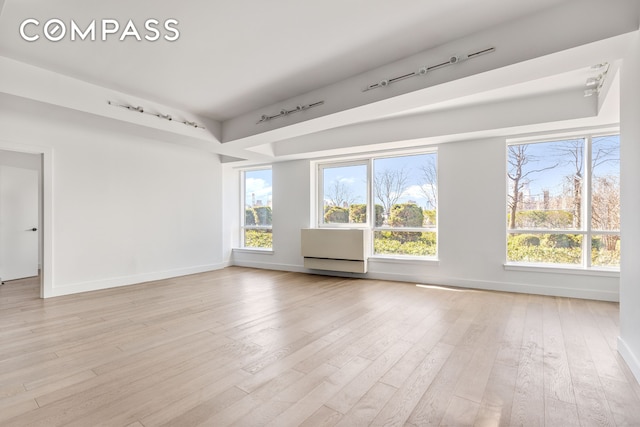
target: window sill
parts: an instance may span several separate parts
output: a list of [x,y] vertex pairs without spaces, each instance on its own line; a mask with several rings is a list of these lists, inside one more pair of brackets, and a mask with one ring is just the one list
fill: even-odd
[[417,264],[415,263],[427,264],[435,266],[439,266],[439,260],[436,258],[432,258],[404,256],[388,256],[377,255],[368,257],[369,262],[379,263],[408,264]]
[[620,273],[619,269],[607,268],[589,268],[589,269],[577,266],[572,266],[564,265],[556,266],[545,264],[528,264],[506,263],[503,268],[508,271],[520,271],[546,273],[578,275],[610,277],[620,278]]
[[254,254],[257,253],[267,255],[273,255],[274,253],[273,249],[267,248],[233,248],[232,250],[233,252],[242,253],[250,253]]

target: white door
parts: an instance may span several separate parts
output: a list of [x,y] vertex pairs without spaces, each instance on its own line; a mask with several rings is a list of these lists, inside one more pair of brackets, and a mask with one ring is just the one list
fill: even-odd
[[38,172],[34,170],[5,166],[0,166],[0,277],[4,281],[36,276],[38,275]]

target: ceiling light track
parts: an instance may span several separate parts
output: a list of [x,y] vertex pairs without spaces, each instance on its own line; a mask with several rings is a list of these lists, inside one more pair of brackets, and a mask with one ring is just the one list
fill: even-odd
[[375,89],[388,86],[399,81],[418,76],[423,76],[437,69],[456,64],[486,54],[496,51],[494,47],[488,48],[465,55],[453,55],[446,61],[430,66],[422,66],[416,71],[391,78],[382,80],[376,83],[369,85],[361,91],[364,92]]
[[269,121],[276,118],[282,117],[298,112],[310,109],[324,104],[324,101],[319,101],[314,103],[303,105],[299,105],[292,109],[282,109],[278,114],[272,115],[263,114],[257,124]]
[[113,106],[127,109],[127,110],[150,115],[163,119],[177,123],[183,124],[188,126],[201,129],[205,129],[205,127],[201,125],[194,121],[182,120],[174,120],[172,116],[168,114],[155,113],[151,112],[145,111],[143,107],[139,106],[135,106],[119,104],[115,103],[111,101],[107,101],[109,105]]
[[587,97],[595,95],[599,93],[603,86],[609,69],[609,63],[605,62],[604,63],[596,64],[588,68],[593,71],[599,72],[598,76],[590,77],[586,80],[585,85],[584,96]]

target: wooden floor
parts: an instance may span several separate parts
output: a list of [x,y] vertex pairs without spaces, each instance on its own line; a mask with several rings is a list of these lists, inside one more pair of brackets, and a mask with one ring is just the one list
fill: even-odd
[[618,328],[618,305],[613,303],[482,291],[417,287],[413,284],[336,278],[233,267],[210,273],[41,301],[36,280],[14,281],[0,287],[0,426],[225,426],[347,426],[370,425],[409,426],[640,426],[640,387],[616,351]]

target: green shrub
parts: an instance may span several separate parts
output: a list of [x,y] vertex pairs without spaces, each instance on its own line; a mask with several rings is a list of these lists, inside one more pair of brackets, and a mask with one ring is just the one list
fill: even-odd
[[546,263],[557,264],[581,264],[582,260],[582,253],[581,248],[558,248],[539,246],[510,246],[508,248],[508,260],[518,262]]
[[245,211],[245,225],[250,226],[255,226],[256,224],[256,220],[255,211],[251,208],[246,208]]
[[431,226],[436,225],[436,217],[437,217],[435,208],[431,210],[423,210],[424,222],[424,226]]
[[[379,231],[375,233],[374,246],[374,254],[399,255],[424,256],[435,256],[436,252],[436,234],[432,232],[399,233],[387,231]],[[416,234],[419,236],[414,240],[409,240],[399,237],[398,234]]]
[[255,215],[256,221],[256,225],[272,225],[272,211],[271,207],[267,206],[259,206],[253,208]]
[[540,242],[541,245],[552,248],[580,248],[582,244],[582,237],[579,235],[553,234],[542,235]]
[[349,208],[349,223],[366,223],[367,211],[367,204],[352,204]]
[[348,209],[336,206],[328,206],[325,208],[324,221],[326,223],[349,223],[349,211]]
[[581,264],[582,260],[582,253],[581,242],[582,236],[578,235],[546,234],[511,234],[508,238],[507,252],[509,261],[520,262],[542,263],[557,264]]
[[[389,225],[393,227],[422,227],[424,220],[424,215],[422,209],[417,205],[413,203],[407,203],[403,204],[396,204],[392,206],[389,218]],[[393,232],[393,238],[403,243],[417,241],[421,236],[422,232]]]
[[528,234],[515,234],[510,236],[509,241],[511,245],[520,246],[540,246],[540,237],[536,235]]
[[374,206],[375,210],[375,225],[376,227],[380,227],[383,225],[384,221],[384,209],[382,205],[377,204]]
[[422,210],[416,203],[405,203],[403,204],[396,204],[392,206],[389,217],[389,225],[393,227],[422,227],[424,220],[424,215]]
[[[561,210],[530,210],[526,211],[518,211],[516,218],[516,228],[522,228],[526,229],[537,228],[560,229],[565,228],[570,228],[573,224],[574,216],[572,212]],[[509,213],[506,218],[509,222],[510,215]]]
[[272,234],[271,230],[245,230],[245,238],[244,245],[245,247],[260,248],[272,248]]

